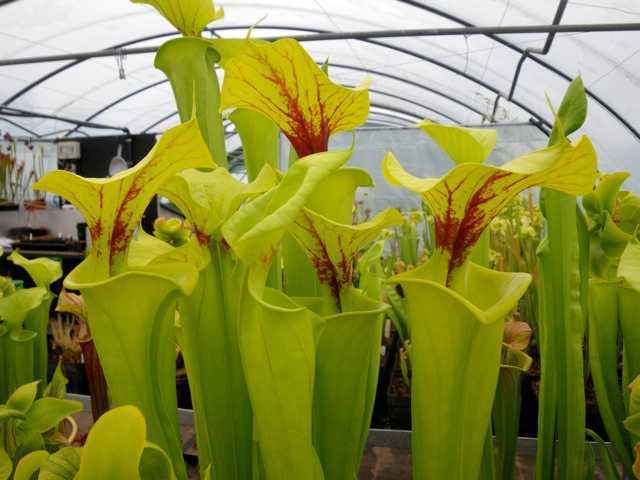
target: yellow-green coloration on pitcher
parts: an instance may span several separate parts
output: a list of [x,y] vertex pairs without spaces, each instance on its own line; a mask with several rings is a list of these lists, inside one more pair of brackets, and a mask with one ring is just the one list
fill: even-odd
[[413,375],[412,379],[413,465],[415,478],[444,478],[465,479],[478,477],[499,369],[504,317],[515,307],[531,281],[530,275],[523,273],[499,273],[476,265],[468,258],[485,228],[505,204],[521,191],[532,186],[542,185],[577,195],[590,192],[596,173],[595,153],[589,140],[583,137],[574,145],[565,140],[553,147],[533,152],[496,167],[481,164],[494,141],[491,134],[430,128],[426,129],[458,165],[442,178],[418,179],[405,171],[390,152],[383,161],[383,172],[389,182],[419,193],[435,217],[435,253],[423,266],[389,279],[403,287],[411,326]]
[[[51,172],[38,181],[33,187],[61,195],[75,205],[86,218],[92,238],[92,249],[88,256],[64,281],[67,288],[80,290],[87,305],[88,321],[114,403],[135,405],[145,414],[149,437],[168,453],[179,479],[186,479],[176,411],[175,382],[174,312],[176,300],[182,295],[188,295],[195,287],[199,272],[195,267],[182,261],[143,265],[129,265],[128,260],[130,245],[144,209],[160,186],[176,173],[187,168],[215,168],[200,132],[197,122],[193,119],[166,132],[147,156],[135,166],[109,179],[86,179],[65,171]],[[131,293],[154,291],[154,296]]]

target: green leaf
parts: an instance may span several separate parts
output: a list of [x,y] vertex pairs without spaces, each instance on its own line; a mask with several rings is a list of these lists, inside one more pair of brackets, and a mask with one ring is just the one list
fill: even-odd
[[95,270],[94,279],[99,279],[122,272],[125,268],[129,244],[141,217],[149,202],[160,186],[176,173],[187,168],[205,168],[214,166],[198,127],[196,120],[192,120],[166,131],[145,158],[133,167],[113,177],[105,179],[88,179],[64,170],[51,171],[34,184],[33,189],[46,191],[62,196],[76,206],[84,216],[90,231],[92,242],[91,256],[95,259],[94,266]]
[[21,426],[22,429],[35,431],[39,433],[44,433],[54,428],[66,417],[77,412],[82,411],[83,407],[81,402],[48,397],[44,397],[35,401],[27,413],[27,418]]
[[37,287],[43,287],[49,289],[50,285],[57,280],[62,277],[62,269],[61,262],[52,260],[52,259],[43,257],[34,259],[28,259],[24,257],[15,249],[8,258],[11,261],[16,265],[22,267],[29,275]]
[[366,121],[369,107],[369,96],[365,86],[354,89],[349,89],[333,83],[303,48],[295,40],[282,39],[272,43],[249,41],[241,53],[228,61],[225,67],[225,79],[222,90],[221,107],[223,111],[239,108],[253,110],[272,120],[288,138],[300,157],[328,150],[329,135],[355,128]]
[[224,11],[222,7],[216,8],[213,0],[130,0],[134,3],[140,3],[152,6],[178,30],[185,36],[190,36],[199,37],[210,22],[220,19],[224,17]]
[[607,433],[616,450],[619,457],[626,469],[630,470],[632,463],[632,453],[628,435],[622,424],[626,414],[619,386],[618,369],[618,351],[619,321],[620,309],[618,305],[618,293],[619,283],[615,281],[601,281],[591,278],[589,286],[588,335],[587,337],[590,369],[599,411]]
[[640,291],[640,242],[635,240],[628,243],[621,256],[618,268],[617,275],[623,279],[628,286],[637,291]]
[[347,161],[351,154],[352,149],[314,154],[298,160],[292,165],[276,188],[244,205],[223,225],[222,232],[225,239],[239,257],[246,263],[250,265],[260,261],[264,268],[268,268],[279,243],[288,227],[297,217],[319,184]]
[[78,447],[65,447],[52,454],[42,466],[37,480],[74,480],[75,476],[80,468],[82,449]]
[[6,402],[6,408],[19,411],[26,414],[32,406],[37,394],[37,388],[39,381],[35,381],[21,386],[14,391]]
[[594,191],[584,196],[583,201],[583,205],[590,216],[596,216],[601,214],[606,211],[609,215],[613,215],[616,207],[616,201],[622,184],[629,178],[630,174],[626,172],[617,172],[615,173],[603,175]]
[[80,467],[74,480],[112,480],[119,479],[140,480],[139,465],[145,446],[145,419],[137,408],[129,406],[124,406],[112,410],[101,416],[92,428],[82,451]]
[[557,113],[557,119],[552,130],[549,141],[549,145],[553,145],[557,143],[559,139],[569,135],[579,129],[585,121],[587,112],[587,99],[582,80],[578,75],[570,84],[564,95],[563,99]]
[[449,157],[456,165],[467,163],[476,163],[480,164],[484,162],[495,146],[497,138],[496,131],[489,129],[462,128],[453,126],[442,125],[425,120],[418,124],[418,127],[430,136],[433,140]]
[[160,447],[150,442],[146,442],[140,461],[139,470],[141,480],[175,480],[175,477],[172,466],[171,461],[167,455]]
[[240,207],[244,202],[265,192],[274,187],[278,181],[276,172],[269,166],[265,166],[254,181],[248,184],[243,183],[237,180],[224,168],[218,168],[210,172],[204,172],[192,169],[186,170],[170,178],[161,188],[159,193],[170,199],[183,213],[192,224],[197,238],[203,245],[207,245],[215,231],[221,227]]
[[0,480],[8,480],[13,470],[13,466],[12,462],[4,448],[0,447]]
[[38,450],[30,453],[24,456],[17,464],[13,479],[16,480],[31,480],[32,477],[42,466],[46,462],[50,455],[46,450]]
[[47,292],[44,288],[36,287],[35,288],[21,289],[6,297],[0,298],[0,319],[5,321],[11,329],[20,329],[25,318],[28,312],[38,307],[44,301]]

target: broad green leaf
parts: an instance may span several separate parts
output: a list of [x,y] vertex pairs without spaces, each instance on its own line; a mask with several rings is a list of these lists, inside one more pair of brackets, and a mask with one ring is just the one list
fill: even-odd
[[243,183],[234,178],[226,169],[220,168],[207,172],[192,169],[186,170],[170,178],[160,189],[159,193],[167,197],[178,207],[191,223],[197,238],[204,245],[208,245],[213,233],[237,211],[244,202],[269,190],[277,184],[277,173],[269,166],[265,166],[254,181],[248,184]]
[[57,280],[62,277],[62,270],[61,263],[52,259],[43,257],[34,259],[28,259],[24,257],[15,249],[8,258],[10,261],[26,270],[29,275],[37,286],[49,289],[50,285]]
[[11,295],[0,299],[0,320],[7,322],[11,329],[20,328],[28,312],[38,307],[43,301],[48,291],[41,287],[34,287],[36,288],[22,289],[18,290]]
[[464,128],[452,126],[442,125],[425,120],[419,123],[418,127],[430,136],[433,140],[449,157],[457,165],[464,163],[476,163],[480,164],[484,162],[495,146],[497,138],[496,131],[490,129]]
[[635,461],[633,465],[633,472],[636,477],[636,478],[640,478],[640,443],[637,443],[634,447],[635,457]]
[[383,161],[383,172],[387,180],[394,185],[401,185],[420,194],[431,210],[435,221],[436,248],[449,259],[449,273],[461,266],[467,258],[487,225],[512,198],[524,189],[535,186],[541,186],[575,195],[590,193],[596,174],[596,155],[589,138],[583,137],[574,145],[566,142],[521,156],[499,167],[465,163],[457,166],[440,179],[434,178],[421,179],[413,176],[403,169],[390,151]]
[[0,447],[0,480],[8,480],[13,470],[13,466],[12,462],[4,448]]
[[175,480],[175,478],[171,461],[165,452],[158,446],[150,442],[146,442],[140,461],[139,470],[141,480]]
[[44,397],[35,401],[27,412],[27,419],[21,424],[21,428],[25,430],[32,430],[39,433],[44,433],[54,428],[66,417],[77,412],[82,411],[83,407],[81,402],[48,397]]
[[365,85],[352,90],[333,83],[299,44],[292,39],[282,39],[268,44],[250,41],[242,52],[230,60],[225,67],[225,79],[222,90],[221,107],[223,111],[240,108],[256,111],[275,122],[287,137],[300,157],[328,150],[329,135],[355,128],[366,121],[369,107],[369,96]]
[[616,206],[616,202],[619,191],[622,185],[631,175],[626,172],[618,172],[611,174],[603,175],[600,180],[594,191],[584,196],[582,203],[585,209],[590,216],[597,216],[601,214],[605,211],[612,215]]
[[155,146],[144,159],[134,166],[111,178],[103,179],[94,179],[84,178],[70,172],[62,170],[50,172],[34,184],[34,189],[46,191],[62,196],[78,208],[87,221],[92,241],[91,255],[96,258],[94,278],[98,279],[121,272],[124,268],[130,240],[147,205],[160,186],[176,173],[187,168],[210,168],[214,166],[195,119],[166,131]]
[[640,243],[636,240],[635,240],[628,243],[624,251],[621,256],[617,274],[632,288],[637,291],[640,291]]
[[31,480],[33,475],[40,469],[50,456],[49,452],[43,450],[39,450],[27,454],[19,461],[16,467],[13,479],[16,480]]
[[358,285],[361,290],[372,299],[382,300],[383,290],[383,283],[386,278],[381,262],[384,255],[385,240],[378,240],[371,245],[357,260],[357,268],[359,279]]
[[640,223],[640,197],[626,191],[621,191],[618,195],[617,199],[616,220],[619,227],[628,234],[633,234],[637,235],[637,228]]
[[140,3],[147,4],[153,7],[175,27],[179,31],[185,36],[190,36],[199,37],[210,22],[223,18],[224,14],[222,7],[216,8],[213,0],[130,0],[134,3]]
[[139,465],[145,446],[146,426],[144,417],[137,408],[130,406],[124,406],[112,410],[101,416],[91,429],[82,451],[80,467],[75,480],[112,480],[119,479],[140,480]]
[[620,389],[618,374],[619,358],[619,344],[618,340],[624,320],[621,316],[622,311],[618,303],[618,291],[620,283],[618,280],[603,280],[591,278],[589,282],[588,303],[588,341],[589,365],[599,412],[604,424],[608,436],[616,450],[618,456],[625,467],[630,471],[632,463],[632,453],[628,433],[624,430],[622,422],[626,416],[626,411]]
[[344,164],[351,155],[352,149],[314,154],[296,161],[289,169],[279,184],[272,190],[246,204],[229,219],[221,229],[225,239],[239,257],[249,265],[261,260],[264,269],[268,268],[279,243],[287,228],[295,220],[319,184]]
[[65,447],[52,454],[42,465],[38,480],[74,480],[76,474],[80,466],[82,448],[76,447]]
[[587,98],[582,80],[578,75],[570,84],[564,95],[563,99],[557,113],[557,119],[552,130],[549,141],[549,145],[553,145],[562,138],[569,135],[579,129],[585,121],[587,112]]
[[0,422],[10,419],[15,419],[24,420],[26,417],[24,413],[19,410],[11,409],[3,405],[0,405]]
[[337,223],[310,210],[304,209],[288,230],[307,254],[321,283],[329,289],[335,300],[339,303],[342,290],[352,285],[356,257],[361,249],[376,238],[384,228],[401,224],[403,220],[402,216],[396,209],[387,209],[369,221],[358,225],[349,225]]
[[37,392],[37,388],[39,381],[35,381],[21,386],[12,393],[6,403],[6,408],[16,410],[26,414],[31,407],[36,397]]
[[11,278],[7,277],[0,276],[0,299],[11,294],[16,290],[13,282]]

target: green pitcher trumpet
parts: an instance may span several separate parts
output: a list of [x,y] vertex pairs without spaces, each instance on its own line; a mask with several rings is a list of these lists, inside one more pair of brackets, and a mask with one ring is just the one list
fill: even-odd
[[[583,137],[573,145],[566,140],[556,146],[533,152],[496,167],[456,160],[459,164],[441,179],[419,179],[407,173],[390,152],[382,163],[386,180],[421,194],[434,216],[436,245],[433,255],[422,267],[389,279],[403,287],[411,326],[413,375],[412,379],[413,457],[414,477],[419,478],[454,478],[465,479],[478,477],[499,370],[503,318],[515,307],[531,281],[530,275],[522,273],[498,273],[473,264],[469,257],[484,230],[504,205],[522,190],[539,185],[575,194],[589,193],[594,180],[596,164],[595,153],[589,140]],[[463,154],[481,160],[486,157],[486,141],[465,141],[475,152]],[[463,129],[451,129],[451,136],[474,137]],[[463,142],[452,142],[445,145],[460,146]]]

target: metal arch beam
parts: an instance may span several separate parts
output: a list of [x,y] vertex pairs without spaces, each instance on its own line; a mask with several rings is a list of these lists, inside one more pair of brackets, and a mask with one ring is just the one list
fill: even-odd
[[[463,77],[477,84],[482,86],[495,94],[500,95],[499,90],[485,81],[434,58],[397,46],[387,44],[377,40],[366,38],[357,38],[358,40],[368,43],[391,49],[425,61]],[[5,102],[6,105],[25,93],[34,86],[64,70],[65,70],[87,59],[78,59],[43,77],[29,86],[25,87]],[[258,25],[253,28],[266,29],[293,30],[311,32],[318,34],[330,34],[333,32],[328,32],[324,30],[307,28],[284,27],[274,26]],[[510,102],[537,118],[544,124],[551,127],[551,124],[542,116],[518,100],[511,99]],[[155,35],[141,39],[126,42],[126,44],[132,44],[151,39],[174,35],[175,32]],[[238,26],[234,27],[224,27],[216,29],[217,31],[247,28],[247,26]],[[483,112],[475,111],[482,116],[487,117]],[[313,36],[309,38],[301,38],[301,40],[312,40]],[[121,44],[116,48],[120,48],[126,45]],[[423,88],[429,88],[424,85]]]
[[9,107],[0,106],[0,114],[7,116],[17,117],[38,118],[49,119],[86,127],[90,128],[114,130],[120,130],[129,135],[129,129],[125,127],[120,127],[78,120],[65,117],[26,110]]
[[[425,56],[400,47],[369,39],[360,39],[361,41],[392,49],[400,52],[432,63],[437,62],[436,65],[457,72],[455,73],[465,74],[443,63]],[[4,105],[7,105],[21,96],[32,88],[63,71],[76,65],[87,59],[80,59],[63,66],[33,82],[28,86],[24,88],[5,101]],[[454,102],[470,110],[484,118],[486,114],[461,101],[434,88],[412,82],[416,86]],[[271,29],[295,31],[309,32],[319,34],[328,32],[324,30],[303,27],[255,25],[254,28],[259,29]],[[129,41],[119,45],[117,48],[121,48],[122,46],[131,45],[142,41],[174,35],[177,32],[171,32],[156,35],[143,37],[139,39]],[[548,124],[544,118],[524,106],[515,100],[513,103],[522,108],[530,114],[540,119],[543,123]],[[210,30],[236,30],[247,28],[249,26],[230,26]],[[498,93],[497,89],[490,87],[485,82],[484,86],[495,93]],[[369,70],[368,73],[376,73],[380,75],[390,75],[380,72]],[[411,82],[409,80],[396,77],[396,79],[407,82]]]
[[434,109],[405,98],[399,95],[397,95],[375,89],[369,88],[368,90],[369,92],[385,96],[407,102],[419,107],[423,108],[428,111],[447,119],[456,124],[461,124],[461,122],[449,115],[438,111]]
[[[85,118],[84,121],[90,121],[101,114],[122,102],[136,95],[160,85],[167,83],[169,79],[165,79],[150,84],[135,90],[119,98],[97,111]],[[458,120],[447,114],[413,101],[401,96],[375,89],[369,88],[369,92],[406,102],[422,108],[428,111],[447,119],[456,124],[461,124]],[[69,129],[64,136],[67,137],[78,131],[81,125],[77,125],[73,129]]]
[[37,138],[38,138],[42,137],[40,135],[34,131],[29,129],[14,121],[8,118],[0,116],[0,120],[4,121],[32,135]]
[[[41,77],[7,99],[2,105],[6,106],[40,84],[56,75],[85,61],[87,59],[80,59],[64,65],[57,69]],[[327,31],[317,29],[302,27],[280,26],[256,25],[252,28],[261,29],[272,29],[290,31],[297,31],[315,33],[322,33]],[[420,87],[469,109],[484,118],[484,113],[459,100],[436,89],[426,86],[420,86]],[[147,36],[125,42],[104,50],[111,50],[115,48],[119,48],[141,42],[174,35],[179,32],[169,32],[151,36]],[[206,29],[216,36],[215,30],[221,31],[230,30],[238,30],[248,28],[248,26],[230,26],[214,29]],[[392,46],[372,41],[384,47],[392,48]],[[107,105],[107,109],[114,105]],[[455,121],[453,118],[448,117],[450,120]],[[435,112],[441,114],[440,112]]]
[[[408,111],[394,107],[373,102],[372,101],[371,106],[382,109],[392,112],[399,113],[409,117],[413,117],[415,119],[420,120],[420,116]],[[177,115],[178,111],[176,110],[169,114],[164,116],[157,121],[142,130],[141,133],[145,133],[165,121]]]
[[[8,105],[41,83],[58,74],[87,60],[88,59],[78,59],[63,66],[47,74],[23,88],[5,101],[2,105]],[[391,49],[435,64],[443,68],[465,75],[466,74],[434,59],[416,53],[404,48],[370,39],[362,38],[358,40]],[[252,28],[306,32],[320,34],[332,33],[325,30],[303,27],[296,27],[276,25],[256,25]],[[152,35],[132,40],[102,50],[107,51],[150,40],[174,35],[178,32],[168,32],[155,35]],[[429,87],[422,86],[422,88],[430,90],[431,92],[444,97],[465,107],[470,109],[470,106],[443,94],[443,93]],[[251,27],[247,25],[235,26],[222,27],[214,29],[207,29],[207,31],[212,31],[239,30]],[[532,115],[544,122],[548,123],[541,117],[534,112],[528,109],[518,105]],[[479,115],[486,118],[486,115],[478,110],[474,111]],[[485,87],[497,94],[497,89],[493,88],[489,88]]]
[[415,87],[437,95],[457,104],[475,113],[484,118],[486,114],[474,107],[445,93],[428,86],[419,83],[409,79],[388,73],[362,67],[334,63],[330,63],[329,66],[366,73],[392,79]]
[[179,114],[177,110],[173,112],[165,116],[164,116],[141,131],[141,133],[146,133],[150,130],[156,126],[169,119]]
[[[462,18],[439,9],[422,3],[416,0],[395,0],[401,3],[407,4],[435,15],[449,20],[460,25],[467,27],[475,27],[476,25],[467,21]],[[598,95],[591,90],[585,87],[585,93],[627,128],[630,133],[640,141],[640,132],[635,128],[620,114],[604,100]],[[571,76],[555,66],[536,56],[530,55],[527,57],[532,61],[552,72],[569,82],[572,80]],[[486,36],[521,55],[525,54],[526,50],[493,33],[487,33]],[[547,121],[544,125],[551,128]],[[503,95],[497,94],[503,97]]]
[[[132,97],[150,89],[160,85],[168,82],[168,79],[164,79],[147,85],[134,91],[119,98],[88,116],[83,120],[86,122],[93,120],[94,118],[108,110],[122,102]],[[67,132],[63,137],[68,137],[80,128],[81,128],[81,125],[77,125],[72,129]]]
[[[61,66],[37,79],[21,89],[10,97],[5,100],[1,105],[6,107],[32,89],[49,79],[81,63],[85,62],[88,58],[83,59],[78,59]],[[118,49],[146,41],[162,38],[179,34],[179,31],[174,31],[142,37],[113,45],[104,49],[104,51]]]

